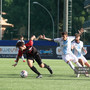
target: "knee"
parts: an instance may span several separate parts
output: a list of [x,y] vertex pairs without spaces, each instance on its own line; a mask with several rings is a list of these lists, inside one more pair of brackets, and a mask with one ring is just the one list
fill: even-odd
[[33,66],[33,65],[29,63],[28,65],[31,69]]
[[38,65],[42,68],[44,68],[44,64],[42,64]]
[[70,61],[65,62],[68,64],[69,62]]
[[28,66],[31,68],[34,66],[30,65]]
[[79,59],[79,63],[84,63],[82,59]]
[[33,61],[29,60],[28,61],[27,63],[30,68],[33,67]]
[[83,62],[83,60],[81,59],[79,59],[79,62]]

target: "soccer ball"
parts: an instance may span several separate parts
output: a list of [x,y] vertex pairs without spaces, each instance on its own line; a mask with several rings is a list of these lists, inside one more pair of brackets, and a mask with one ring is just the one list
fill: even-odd
[[20,74],[21,77],[24,78],[28,76],[28,72],[24,70],[22,70]]

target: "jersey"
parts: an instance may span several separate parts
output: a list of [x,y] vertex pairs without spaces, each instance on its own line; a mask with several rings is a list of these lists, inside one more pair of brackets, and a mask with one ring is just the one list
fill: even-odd
[[74,47],[73,52],[77,57],[81,57],[82,54],[83,42],[81,41],[78,43],[75,42],[75,39],[72,43],[72,47]]
[[40,55],[38,51],[33,45],[33,41],[31,39],[29,42],[25,44],[26,48],[26,49],[22,51],[20,49],[18,52],[18,56],[22,56],[22,54],[26,54],[27,61],[28,60],[33,60],[34,63],[34,58],[36,62],[40,65],[42,64],[42,61]]
[[20,56],[21,58],[22,54],[25,54],[33,52],[31,51],[34,50],[33,43],[33,42],[31,39],[29,42],[25,44],[26,48],[26,49],[22,51],[20,49],[18,52],[18,56]]
[[53,40],[61,45],[60,46],[60,47],[62,55],[66,55],[67,54],[72,53],[71,50],[71,41],[75,39],[75,37],[74,36],[70,36],[66,38],[68,39],[67,40],[63,40],[63,38],[57,38]]

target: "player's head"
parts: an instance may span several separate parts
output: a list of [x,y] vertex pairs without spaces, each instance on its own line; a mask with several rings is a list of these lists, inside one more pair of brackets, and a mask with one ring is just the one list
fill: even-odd
[[76,42],[78,40],[80,40],[80,34],[75,34],[75,38]]
[[22,42],[17,42],[16,46],[17,48],[22,47],[23,47],[24,43]]
[[63,40],[67,40],[68,34],[67,32],[62,32],[62,35],[61,33]]
[[24,38],[21,34],[20,39],[21,40],[25,39]]
[[16,45],[16,47],[20,49],[22,52],[25,48],[26,50],[26,47],[24,43],[25,42],[18,42]]

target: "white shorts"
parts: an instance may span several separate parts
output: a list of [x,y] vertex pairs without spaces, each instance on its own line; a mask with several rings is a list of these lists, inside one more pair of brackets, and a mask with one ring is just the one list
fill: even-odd
[[66,55],[62,55],[62,59],[67,63],[69,61],[73,61],[74,63],[78,62],[78,58],[72,53]]
[[77,60],[82,59],[84,62],[85,64],[87,62],[86,58],[82,55],[80,57],[76,57],[79,59]]

